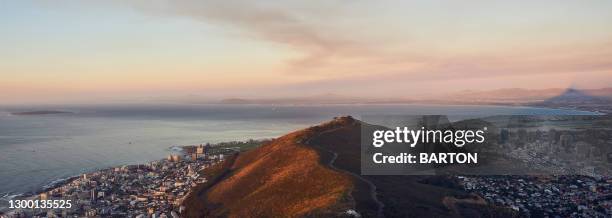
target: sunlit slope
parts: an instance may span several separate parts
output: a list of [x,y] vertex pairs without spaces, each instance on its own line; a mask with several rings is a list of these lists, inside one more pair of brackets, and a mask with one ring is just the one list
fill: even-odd
[[198,203],[197,208],[190,208],[190,215],[194,216],[269,217],[330,216],[338,215],[352,207],[352,201],[349,194],[353,186],[350,176],[338,172],[326,167],[322,156],[313,148],[303,144],[304,140],[317,133],[310,128],[291,133],[253,150],[240,154],[227,169],[226,175],[218,182],[202,192],[196,199],[192,195],[188,201],[196,200],[200,202],[188,202],[188,204]]

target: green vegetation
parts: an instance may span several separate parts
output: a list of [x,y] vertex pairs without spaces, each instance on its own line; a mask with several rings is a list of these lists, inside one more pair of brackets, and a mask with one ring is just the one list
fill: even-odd
[[273,140],[271,139],[259,139],[257,140],[253,139],[249,139],[245,141],[237,141],[223,142],[212,145],[212,147],[217,148],[227,148],[225,149],[238,148],[242,152],[256,148]]
[[[250,150],[258,147],[272,141],[272,139],[260,139],[258,140],[250,139],[245,141],[236,141],[222,142],[214,144],[207,144],[211,149],[210,153],[215,154],[224,150],[228,149],[233,150],[238,152],[242,152]],[[198,145],[187,145],[182,147],[183,151],[189,154],[194,153]]]

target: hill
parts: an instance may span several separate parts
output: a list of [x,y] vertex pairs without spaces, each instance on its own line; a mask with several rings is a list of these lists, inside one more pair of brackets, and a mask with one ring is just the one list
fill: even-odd
[[369,129],[370,125],[349,117],[340,117],[326,123],[288,134],[258,148],[239,154],[227,160],[224,164],[208,169],[205,175],[209,178],[209,182],[197,188],[185,201],[187,217],[219,216],[226,217],[330,217],[347,216],[346,211],[354,210],[364,217],[471,217],[475,216],[496,217],[506,217],[515,215],[507,210],[489,206],[480,197],[461,191],[453,177],[439,176],[360,176],[360,133],[362,126]]
[[609,103],[609,99],[605,96],[597,96],[593,94],[587,90],[583,91],[574,89],[568,89],[559,95],[550,98],[543,101],[542,103],[547,104],[573,104],[596,103],[600,104],[604,103]]
[[612,111],[612,89],[586,90],[567,89],[562,93],[558,95],[539,102],[535,102],[528,105],[535,106],[553,108],[569,108],[588,111],[596,111],[601,113],[608,114]]
[[353,188],[350,176],[335,171],[325,166],[321,161],[329,158],[303,143],[308,138],[317,133],[311,129],[305,129],[288,134],[262,146],[256,149],[245,152],[230,159],[223,166],[217,166],[204,173],[209,177],[210,182],[203,187],[199,187],[186,199],[187,215],[191,217],[212,216],[245,217],[312,216],[337,216],[339,211],[344,211],[352,207],[349,193]]

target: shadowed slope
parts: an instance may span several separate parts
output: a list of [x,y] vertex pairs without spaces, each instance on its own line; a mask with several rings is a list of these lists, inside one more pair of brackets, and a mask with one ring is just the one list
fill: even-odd
[[[382,176],[361,176],[360,160],[361,156],[360,149],[361,129],[380,128],[348,117],[344,117],[335,120],[335,128],[328,128],[309,139],[309,145],[324,151],[335,153],[337,157],[334,163],[335,167],[341,170],[349,172],[362,178],[362,180],[353,180],[355,188],[351,193],[355,202],[356,208],[361,214],[370,215],[376,214],[377,202],[382,203],[382,216],[387,217],[512,217],[516,215],[507,209],[488,206],[480,197],[464,192],[452,176],[398,176],[394,175]],[[369,186],[363,184],[363,180],[374,186],[374,190]],[[376,197],[375,199],[369,194],[373,191]]]

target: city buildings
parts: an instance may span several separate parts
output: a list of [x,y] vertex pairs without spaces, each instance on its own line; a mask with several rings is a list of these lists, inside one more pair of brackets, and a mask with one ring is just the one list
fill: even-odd
[[223,160],[222,154],[218,152],[213,155],[207,155],[203,152],[196,158],[186,158],[192,154],[171,154],[168,159],[161,160],[139,165],[130,165],[112,168],[85,174],[63,185],[39,194],[35,199],[46,200],[71,200],[73,207],[61,209],[18,209],[7,214],[10,217],[80,217],[84,216],[91,217],[178,217],[186,209],[182,204],[183,199],[190,193],[192,187],[207,181],[201,173],[204,169]]

